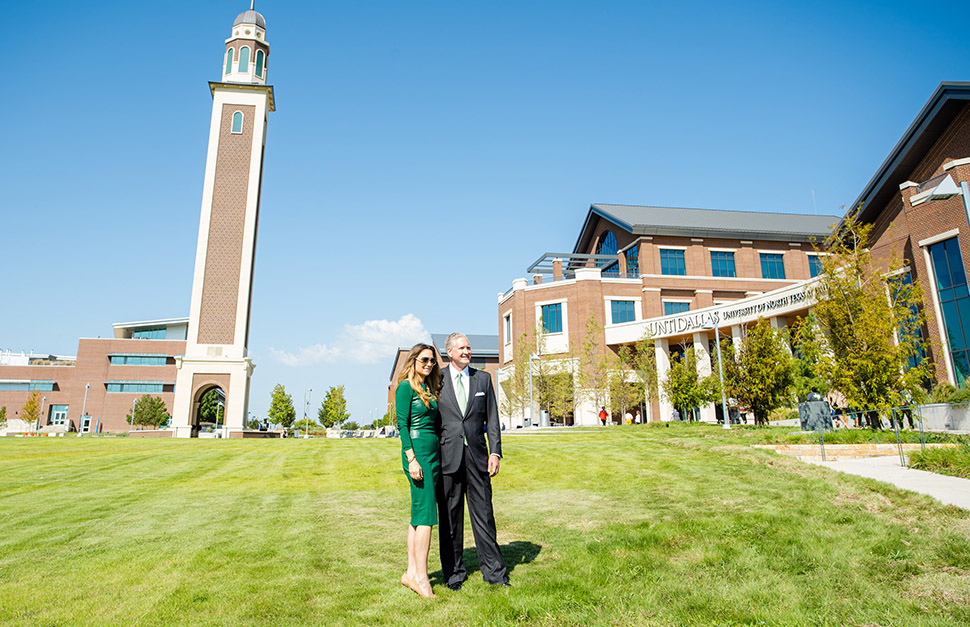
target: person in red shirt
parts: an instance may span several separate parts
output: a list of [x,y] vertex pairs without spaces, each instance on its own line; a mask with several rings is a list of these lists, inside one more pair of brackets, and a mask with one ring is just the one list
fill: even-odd
[[605,406],[602,406],[598,416],[600,420],[602,425],[605,426],[607,421],[608,415],[607,411],[605,410]]

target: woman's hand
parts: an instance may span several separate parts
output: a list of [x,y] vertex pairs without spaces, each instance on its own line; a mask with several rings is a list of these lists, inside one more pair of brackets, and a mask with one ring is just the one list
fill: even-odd
[[413,480],[418,481],[423,480],[423,473],[419,463],[415,457],[409,461],[408,470],[410,476]]

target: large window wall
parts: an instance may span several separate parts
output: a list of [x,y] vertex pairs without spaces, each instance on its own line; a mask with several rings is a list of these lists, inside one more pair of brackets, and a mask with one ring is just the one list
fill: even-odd
[[970,376],[970,293],[963,261],[958,241],[955,237],[928,246],[935,278],[937,294],[943,318],[955,380],[959,386]]

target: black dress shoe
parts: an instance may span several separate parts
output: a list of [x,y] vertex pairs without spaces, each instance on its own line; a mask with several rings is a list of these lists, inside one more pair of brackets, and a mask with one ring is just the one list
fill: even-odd
[[490,582],[490,585],[495,586],[507,587],[511,587],[511,583],[507,580],[503,580],[505,581],[495,582]]
[[446,584],[448,588],[454,591],[458,591],[462,588],[463,582],[459,581],[457,582],[453,582],[455,583],[450,582]]

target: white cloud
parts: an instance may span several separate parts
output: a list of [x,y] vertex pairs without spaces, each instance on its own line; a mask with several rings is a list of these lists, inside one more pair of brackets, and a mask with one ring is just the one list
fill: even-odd
[[291,352],[269,348],[269,352],[273,359],[287,366],[305,366],[335,362],[339,360],[363,364],[372,364],[390,360],[399,346],[410,346],[418,342],[430,342],[430,334],[423,326],[421,320],[412,314],[406,314],[396,321],[382,320],[370,320],[357,325],[346,324],[332,344],[315,344],[302,347],[295,352]]

